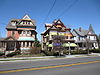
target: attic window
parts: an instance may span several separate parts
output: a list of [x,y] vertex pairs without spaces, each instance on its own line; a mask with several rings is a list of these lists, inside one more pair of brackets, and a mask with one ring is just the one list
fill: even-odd
[[58,23],[61,23],[59,20]]

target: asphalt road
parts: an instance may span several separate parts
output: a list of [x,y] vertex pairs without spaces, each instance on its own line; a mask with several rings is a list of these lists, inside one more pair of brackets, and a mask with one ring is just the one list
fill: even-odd
[[100,57],[86,57],[84,58],[75,58],[59,59],[43,60],[35,61],[19,62],[4,63],[0,63],[0,73],[1,71],[0,75],[100,75]]

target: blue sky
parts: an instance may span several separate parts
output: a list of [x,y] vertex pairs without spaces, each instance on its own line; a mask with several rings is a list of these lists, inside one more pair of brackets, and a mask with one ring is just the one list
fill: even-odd
[[38,34],[37,36],[39,40],[41,39],[41,35],[39,34],[45,30],[44,23],[53,23],[51,22],[55,19],[59,19],[57,18],[61,19],[61,20],[66,26],[71,28],[73,31],[73,27],[74,28],[78,29],[76,28],[82,27],[84,29],[88,29],[90,24],[92,24],[94,30],[96,34],[100,34],[100,0],[56,0],[56,2],[52,10],[48,16],[47,18],[47,15],[53,4],[54,0],[0,0],[0,37],[6,37],[6,30],[5,28],[8,23],[9,23],[10,19],[15,18],[20,19],[26,14],[27,14],[31,17],[30,18],[35,20],[36,22],[37,29],[35,30],[39,33]]

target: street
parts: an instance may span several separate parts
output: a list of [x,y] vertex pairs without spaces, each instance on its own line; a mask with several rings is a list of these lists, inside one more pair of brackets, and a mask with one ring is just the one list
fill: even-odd
[[54,59],[46,60],[32,61],[18,62],[4,63],[0,63],[0,75],[100,75],[100,57],[86,57],[82,58],[69,58],[65,59],[67,58],[63,59],[62,58],[60,59]]

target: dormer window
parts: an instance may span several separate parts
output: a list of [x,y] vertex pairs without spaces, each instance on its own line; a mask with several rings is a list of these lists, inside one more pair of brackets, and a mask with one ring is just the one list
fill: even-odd
[[25,21],[23,21],[23,24],[25,24]]
[[27,23],[30,25],[30,22]]
[[12,23],[11,21],[12,26],[15,26],[16,24],[17,23],[13,21]]

